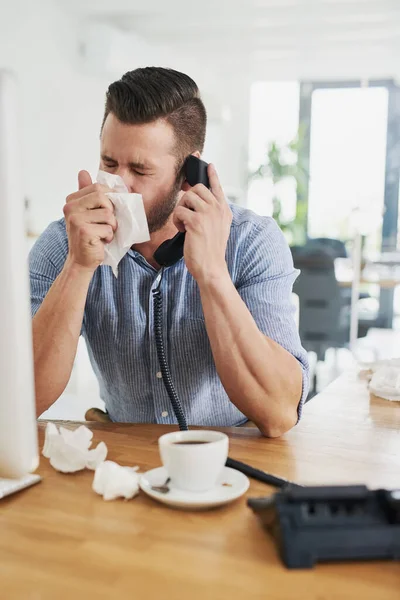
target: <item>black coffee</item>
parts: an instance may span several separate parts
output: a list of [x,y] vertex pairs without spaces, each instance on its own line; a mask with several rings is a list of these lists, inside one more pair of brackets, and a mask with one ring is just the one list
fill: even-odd
[[196,445],[210,443],[207,441],[194,440],[191,440],[187,441],[182,441],[174,442],[175,445]]

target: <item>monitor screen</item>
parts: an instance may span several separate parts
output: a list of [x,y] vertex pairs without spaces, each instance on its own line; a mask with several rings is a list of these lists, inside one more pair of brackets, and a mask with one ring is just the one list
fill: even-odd
[[19,95],[16,80],[12,73],[0,70],[0,271],[0,470],[0,476],[5,478],[20,477],[36,469],[38,462],[37,433],[34,394],[33,360],[28,269],[27,261],[28,255],[24,227],[23,179],[19,141],[20,136],[18,114]]

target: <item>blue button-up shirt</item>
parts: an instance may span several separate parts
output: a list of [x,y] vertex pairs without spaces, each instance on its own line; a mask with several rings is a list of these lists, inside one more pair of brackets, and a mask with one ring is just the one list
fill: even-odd
[[[120,262],[118,278],[114,277],[110,266],[97,267],[89,287],[82,328],[92,365],[99,382],[101,396],[113,421],[134,422],[177,423],[160,372],[155,343],[152,290],[156,285],[157,271],[136,251],[130,250]],[[273,219],[259,216],[251,211],[232,205],[233,219],[226,254],[226,260],[232,281],[262,332],[277,342],[297,358],[303,370],[303,389],[298,411],[300,416],[302,404],[308,393],[308,356],[301,345],[294,318],[294,308],[291,301],[292,286],[298,272],[294,269],[290,251],[283,235]],[[181,260],[165,270],[162,282],[164,342],[171,372],[188,424],[210,426],[229,426],[243,424],[247,419],[229,399],[218,376],[207,334],[198,285]],[[32,316],[36,313],[52,284],[63,268],[68,253],[68,242],[65,223],[63,219],[51,224],[38,240],[30,253],[30,272]]]

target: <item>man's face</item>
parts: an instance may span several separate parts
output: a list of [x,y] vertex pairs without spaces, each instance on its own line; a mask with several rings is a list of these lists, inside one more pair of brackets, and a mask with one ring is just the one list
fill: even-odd
[[175,207],[180,195],[181,184],[177,182],[176,163],[176,155],[174,155],[175,137],[171,126],[164,121],[158,120],[152,123],[139,125],[122,124],[111,112],[105,121],[101,137],[101,152],[100,169],[121,176],[130,192],[142,194],[150,232],[151,234],[164,226]]

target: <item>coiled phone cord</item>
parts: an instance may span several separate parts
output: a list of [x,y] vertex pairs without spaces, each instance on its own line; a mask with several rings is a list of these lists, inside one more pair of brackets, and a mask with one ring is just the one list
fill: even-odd
[[160,288],[164,271],[164,267],[162,267],[157,278],[157,286],[153,291],[153,301],[155,339],[157,354],[163,381],[169,397],[181,431],[188,431],[188,426],[180,401],[173,383],[165,351],[163,335],[163,301]]

